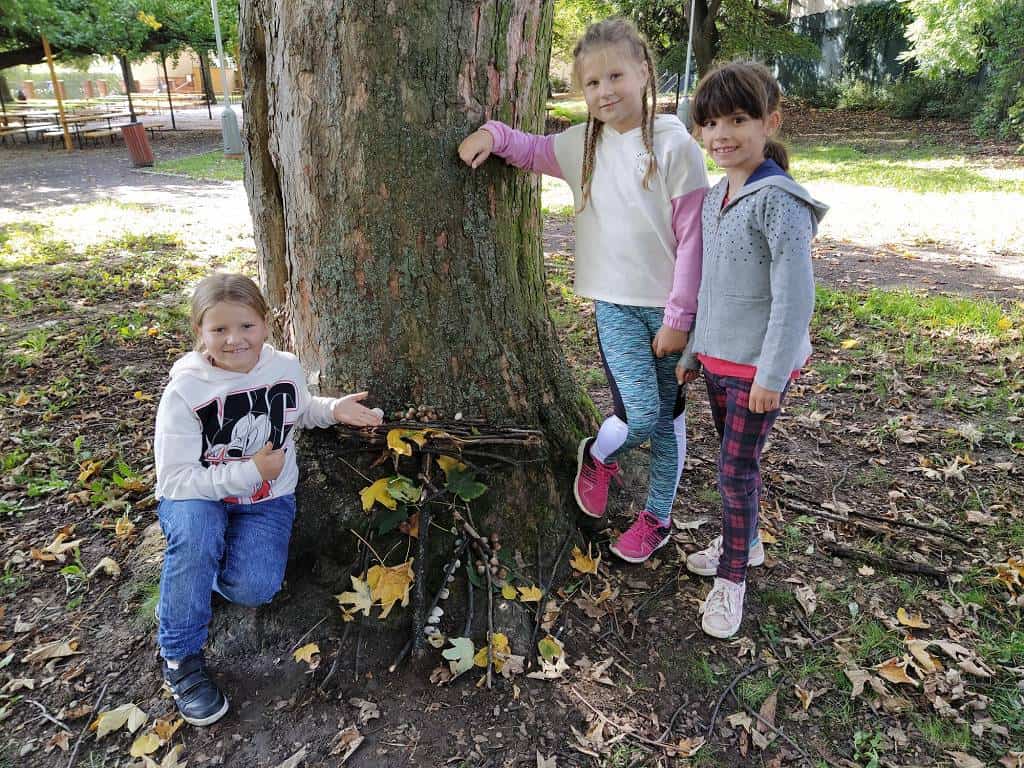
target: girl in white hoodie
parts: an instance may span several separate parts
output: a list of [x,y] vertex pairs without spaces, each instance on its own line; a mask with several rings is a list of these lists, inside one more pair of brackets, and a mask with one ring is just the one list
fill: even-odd
[[164,679],[185,721],[195,725],[210,725],[226,713],[229,703],[207,674],[202,653],[211,614],[211,597],[214,590],[233,602],[253,606],[269,602],[282,584],[295,505],[294,491],[298,476],[293,439],[295,427],[328,427],[340,422],[359,427],[381,424],[382,412],[362,406],[367,391],[336,399],[311,396],[297,358],[266,343],[268,304],[253,281],[239,274],[213,274],[199,283],[191,300],[191,320],[197,348],[174,363],[157,412],[154,450],[159,521],[167,540],[160,590],[158,639],[164,661]]

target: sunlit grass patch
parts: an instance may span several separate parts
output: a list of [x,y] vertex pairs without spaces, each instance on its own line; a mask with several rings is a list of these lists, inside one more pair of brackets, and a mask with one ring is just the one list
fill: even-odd
[[541,196],[541,210],[544,215],[569,218],[575,215],[575,209],[573,196],[569,185],[561,179],[544,175],[542,179]]
[[191,178],[203,180],[232,181],[239,181],[243,179],[243,164],[241,159],[225,157],[222,151],[209,152],[166,161],[159,161],[154,166],[154,171],[184,175]]
[[951,153],[938,147],[892,150],[870,153],[851,146],[824,144],[819,145],[795,144],[791,147],[792,163],[791,174],[801,182],[828,181],[855,185],[893,188],[921,193],[932,192],[945,193],[968,192],[1020,192],[1024,181],[1024,169],[1010,169],[994,168],[964,154]]

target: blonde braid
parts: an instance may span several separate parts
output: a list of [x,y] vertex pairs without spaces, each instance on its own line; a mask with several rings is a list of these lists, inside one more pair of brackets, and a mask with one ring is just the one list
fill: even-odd
[[581,212],[586,206],[590,198],[591,185],[595,166],[596,148],[604,122],[589,116],[585,134],[585,142],[582,173],[582,203],[577,213]]
[[[655,119],[657,110],[657,88],[654,67],[649,47],[645,42],[643,46],[644,59],[648,68],[649,76],[644,92],[642,110],[642,138],[644,146],[649,155],[648,162],[648,167],[643,180],[644,189],[650,189],[650,182],[657,170],[657,161],[654,151],[654,144],[653,140]],[[648,91],[650,91],[652,102],[650,110],[647,103]]]

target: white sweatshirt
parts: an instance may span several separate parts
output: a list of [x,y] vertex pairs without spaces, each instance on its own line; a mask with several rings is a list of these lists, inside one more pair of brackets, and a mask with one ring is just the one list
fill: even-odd
[[[293,493],[298,479],[293,427],[329,427],[336,423],[332,411],[337,399],[311,396],[297,357],[264,344],[257,364],[249,373],[236,373],[216,367],[200,352],[191,352],[175,361],[157,411],[154,447],[157,480],[155,498],[221,500],[247,504]],[[251,458],[270,440],[275,449],[285,447],[285,463],[279,476],[273,481],[264,481]]]

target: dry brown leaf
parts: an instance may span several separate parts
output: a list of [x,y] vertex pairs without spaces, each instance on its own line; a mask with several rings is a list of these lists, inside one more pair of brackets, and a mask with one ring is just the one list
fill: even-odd
[[958,751],[947,751],[946,754],[953,758],[955,768],[985,768],[985,764],[980,760],[967,753]]
[[47,752],[52,751],[52,749],[57,748],[66,753],[69,749],[69,744],[70,734],[66,731],[62,730],[58,730],[51,738],[47,746]]
[[675,746],[674,750],[679,757],[686,758],[692,757],[705,743],[705,738],[701,736],[682,738]]
[[183,718],[176,718],[172,715],[156,719],[153,724],[153,730],[165,744],[169,742],[184,723]]
[[794,685],[794,691],[801,703],[804,711],[808,711],[810,705],[813,700],[818,694],[809,687],[805,687],[799,682]]
[[911,664],[910,660],[905,657],[901,659],[893,657],[882,662],[874,667],[880,676],[889,681],[896,684],[906,684],[918,687],[918,681],[909,675],[907,671]]
[[149,732],[139,736],[134,740],[130,749],[130,755],[133,757],[140,757],[144,755],[148,755],[158,750],[161,745],[161,738],[155,733]]
[[31,651],[22,658],[22,663],[32,664],[52,659],[65,657],[77,654],[78,642],[77,638],[73,638],[67,641],[56,641],[39,647]]
[[999,764],[1005,768],[1024,768],[1024,751],[1020,752],[1016,751],[1011,751],[998,760]]
[[340,756],[339,760],[339,764],[344,764],[348,758],[352,756],[356,750],[363,743],[364,738],[360,733],[355,725],[351,725],[343,729],[335,736],[330,754],[333,756]]
[[795,596],[807,616],[810,617],[816,611],[817,600],[814,588],[806,585],[800,585],[795,590]]
[[852,685],[851,699],[855,699],[862,694],[865,684],[871,681],[873,677],[870,673],[865,670],[858,668],[845,668],[844,672],[846,676],[850,681]]
[[914,657],[919,667],[926,673],[930,673],[942,671],[943,667],[939,660],[931,655],[925,648],[929,645],[929,641],[908,638],[906,642],[910,652]]

